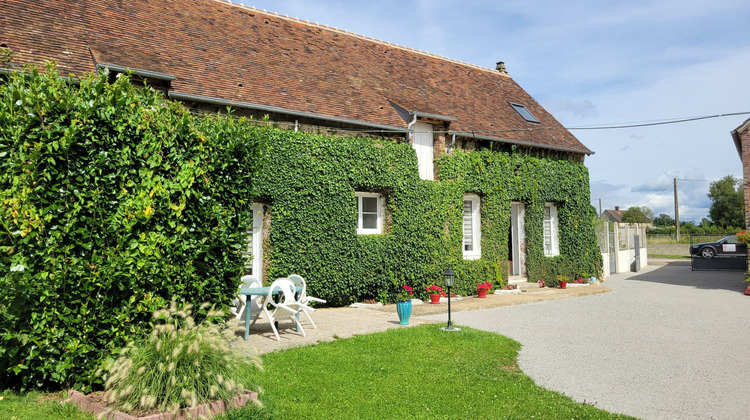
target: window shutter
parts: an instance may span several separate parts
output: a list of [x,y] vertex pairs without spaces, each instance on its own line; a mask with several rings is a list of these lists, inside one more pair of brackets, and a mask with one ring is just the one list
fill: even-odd
[[473,251],[473,221],[472,200],[464,200],[463,217],[463,237],[464,251]]

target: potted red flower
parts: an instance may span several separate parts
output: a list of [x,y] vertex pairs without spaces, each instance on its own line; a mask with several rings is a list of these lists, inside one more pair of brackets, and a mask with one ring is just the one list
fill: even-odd
[[413,288],[407,285],[403,285],[396,297],[397,303],[397,313],[399,317],[399,325],[408,325],[412,309],[412,304],[411,299],[413,296]]
[[477,288],[478,297],[481,298],[486,298],[486,296],[488,292],[492,288],[492,284],[488,281],[487,281],[483,283],[478,283]]
[[434,284],[426,288],[426,290],[430,297],[430,304],[439,304],[440,302],[440,298],[443,294],[443,292],[442,288]]

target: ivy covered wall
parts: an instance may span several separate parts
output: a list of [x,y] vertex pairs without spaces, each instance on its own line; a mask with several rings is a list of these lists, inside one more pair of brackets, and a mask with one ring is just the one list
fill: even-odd
[[[401,284],[408,284],[420,292],[431,283],[442,284],[442,273],[450,266],[457,274],[455,292],[464,295],[475,293],[477,282],[488,280],[494,284],[504,283],[508,276],[508,244],[511,200],[526,203],[526,235],[527,269],[530,281],[554,274],[598,273],[601,263],[592,222],[596,212],[589,203],[588,171],[581,163],[495,151],[457,152],[441,156],[436,163],[440,181],[424,181],[418,177],[416,156],[410,145],[389,140],[327,137],[281,130],[268,130],[267,161],[257,179],[256,199],[266,204],[270,212],[270,229],[264,250],[267,266],[267,279],[297,273],[307,277],[312,294],[324,298],[332,305],[343,305],[371,298],[390,302]],[[356,230],[357,211],[355,191],[378,192],[386,198],[386,226],[382,235],[357,235]],[[470,261],[462,258],[462,234],[463,198],[465,193],[475,193],[481,196],[481,259]],[[545,202],[555,202],[559,209],[560,257],[545,258],[543,248],[543,222]]]

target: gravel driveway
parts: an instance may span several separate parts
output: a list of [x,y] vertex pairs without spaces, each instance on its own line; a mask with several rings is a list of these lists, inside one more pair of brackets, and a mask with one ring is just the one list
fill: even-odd
[[[682,261],[646,267],[641,272],[615,275],[605,281],[613,292],[583,297],[453,313],[453,323],[506,335],[523,344],[518,360],[522,370],[545,388],[561,392],[580,402],[590,403],[611,412],[623,413],[645,419],[750,419],[750,296],[744,296],[743,272],[691,272],[689,263]],[[446,314],[419,318],[446,320]]]

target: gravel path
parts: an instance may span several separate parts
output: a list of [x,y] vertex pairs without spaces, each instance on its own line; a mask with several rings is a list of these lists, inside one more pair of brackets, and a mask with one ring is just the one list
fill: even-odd
[[[583,297],[453,313],[454,323],[506,335],[523,344],[519,359],[521,369],[543,387],[561,392],[580,402],[591,403],[610,412],[623,413],[645,419],[750,419],[750,297],[742,294],[747,284],[743,282],[743,273],[711,272],[692,272],[686,262],[673,262],[662,266],[648,266],[638,273],[616,274],[605,282],[613,292]],[[445,314],[421,317],[427,320],[445,320]]]

